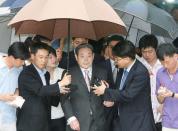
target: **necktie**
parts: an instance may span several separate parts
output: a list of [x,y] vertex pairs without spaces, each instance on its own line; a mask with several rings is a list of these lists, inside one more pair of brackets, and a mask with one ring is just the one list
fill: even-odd
[[84,70],[85,76],[84,76],[86,84],[88,88],[88,91],[90,91],[90,84],[89,71],[88,70]]
[[128,72],[125,68],[124,70],[121,81],[119,90],[122,90],[124,86],[124,84],[128,74]]
[[114,84],[116,82],[117,74],[117,67],[115,67],[112,73],[113,75]]
[[42,79],[43,86],[47,85],[45,77],[45,74],[46,73],[42,72],[40,74],[41,81]]

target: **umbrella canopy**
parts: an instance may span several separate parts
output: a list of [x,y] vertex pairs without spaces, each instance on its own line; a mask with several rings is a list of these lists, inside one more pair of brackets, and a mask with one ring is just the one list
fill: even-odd
[[[143,31],[138,29],[132,28],[131,28],[129,33],[129,37],[128,35],[127,39],[133,42],[136,47],[140,46],[139,45],[139,42],[140,38],[147,34],[151,34],[147,32],[145,32]],[[170,38],[165,37],[161,36],[154,35],[157,37],[158,41],[159,44],[166,43],[171,43],[172,41],[172,39]]]
[[[150,5],[148,7],[149,10],[148,21],[155,24],[156,25],[160,25],[158,26],[168,31],[170,35],[174,38],[178,36],[176,36],[177,29],[177,25],[175,21],[171,15],[167,12],[161,9],[156,7],[153,5],[149,3],[146,4]],[[155,30],[157,29],[155,28],[154,28]]]
[[17,34],[25,34],[29,33],[43,35],[50,39],[54,39],[68,36],[68,28],[70,23],[70,32],[73,37],[83,37],[91,39],[98,39],[113,33],[126,34],[126,30],[125,25],[115,11],[103,0],[32,0],[19,11],[9,24],[10,25],[15,28]]
[[160,9],[153,5],[143,0],[116,0],[106,0],[116,11],[120,16],[124,22],[128,27],[131,26],[132,28],[140,30],[147,33],[151,33],[160,36],[169,37],[173,39],[175,37],[176,27],[176,23],[172,17],[168,13],[161,9]]

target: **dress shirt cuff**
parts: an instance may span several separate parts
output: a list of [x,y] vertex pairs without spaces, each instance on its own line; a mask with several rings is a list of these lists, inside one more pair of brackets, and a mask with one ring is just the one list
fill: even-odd
[[23,104],[24,104],[25,100],[24,98],[20,96],[16,96],[15,100],[7,102],[7,104],[8,104],[17,108],[20,107],[18,108],[22,108]]
[[71,116],[73,117],[68,118],[67,123],[67,125],[70,125],[72,121],[76,120],[77,118],[75,116]]

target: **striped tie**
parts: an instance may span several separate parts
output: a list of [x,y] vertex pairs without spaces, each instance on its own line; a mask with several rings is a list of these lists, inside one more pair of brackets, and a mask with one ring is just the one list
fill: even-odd
[[119,90],[122,90],[124,86],[124,84],[128,74],[128,72],[125,68],[124,70],[121,81],[120,85]]

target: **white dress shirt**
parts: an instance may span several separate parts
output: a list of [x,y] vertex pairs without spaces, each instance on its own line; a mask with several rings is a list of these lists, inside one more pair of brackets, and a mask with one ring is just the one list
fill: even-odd
[[88,70],[89,72],[89,74],[88,74],[91,81],[92,73],[92,67],[90,67],[87,69],[81,68],[82,73],[85,78],[85,70]]
[[159,60],[157,60],[154,66],[152,66],[143,58],[141,58],[139,59],[141,63],[143,63],[148,70],[150,74],[150,78],[151,92],[151,96],[152,108],[154,116],[155,123],[161,122],[161,115],[157,110],[160,105],[157,99],[157,97],[155,93],[156,91],[156,76],[157,72],[162,66]]

